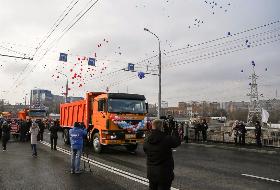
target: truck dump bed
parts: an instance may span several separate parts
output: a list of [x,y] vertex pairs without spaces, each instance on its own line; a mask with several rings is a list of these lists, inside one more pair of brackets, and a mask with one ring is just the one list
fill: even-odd
[[60,125],[63,127],[67,127],[72,128],[74,124],[74,122],[84,122],[87,128],[87,116],[88,118],[87,111],[87,101],[85,100],[79,100],[81,101],[77,101],[69,103],[61,104],[60,107]]

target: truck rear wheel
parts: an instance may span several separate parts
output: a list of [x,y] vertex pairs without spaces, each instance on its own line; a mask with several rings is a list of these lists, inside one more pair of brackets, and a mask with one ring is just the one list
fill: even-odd
[[138,145],[137,143],[135,144],[130,144],[125,146],[127,150],[127,151],[132,152],[133,152],[137,149]]
[[64,143],[67,145],[71,144],[70,143],[69,130],[70,129],[64,129],[63,131],[63,135]]
[[100,142],[100,137],[99,133],[95,133],[93,136],[92,141],[94,152],[99,153],[103,152],[102,151],[102,146]]

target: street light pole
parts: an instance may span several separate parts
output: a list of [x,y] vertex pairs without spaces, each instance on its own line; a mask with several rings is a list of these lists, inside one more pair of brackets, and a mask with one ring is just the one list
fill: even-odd
[[144,28],[144,31],[146,31],[150,33],[156,37],[158,41],[159,55],[159,63],[158,67],[159,73],[158,72],[159,81],[159,85],[158,100],[158,111],[157,115],[158,119],[160,119],[161,113],[161,52],[160,41],[159,37],[148,29],[146,28]]
[[57,72],[60,74],[66,77],[67,81],[66,79],[66,84],[65,97],[65,103],[68,103],[67,98],[68,100],[68,79],[67,75],[64,74],[60,72]]

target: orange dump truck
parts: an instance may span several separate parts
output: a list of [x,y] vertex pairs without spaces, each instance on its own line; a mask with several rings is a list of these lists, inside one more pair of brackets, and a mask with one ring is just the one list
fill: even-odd
[[92,144],[95,152],[100,153],[105,146],[110,145],[123,145],[130,151],[134,151],[137,147],[138,143],[143,143],[146,128],[144,119],[147,113],[147,104],[143,95],[133,94],[117,93],[95,92],[88,92],[84,100],[68,103],[60,104],[60,124],[63,129],[64,135],[64,142],[69,145],[69,129],[73,127],[74,122],[83,122],[88,130],[87,140]]

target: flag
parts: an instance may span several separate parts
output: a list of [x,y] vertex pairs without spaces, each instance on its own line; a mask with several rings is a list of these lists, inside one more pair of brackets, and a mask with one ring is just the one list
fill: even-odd
[[128,63],[128,70],[130,71],[134,71],[134,64],[130,63]]
[[67,62],[67,56],[69,56],[65,53],[60,53],[59,60],[60,61]]
[[268,110],[262,109],[262,121],[263,123],[267,123],[268,122],[269,114],[267,111]]
[[93,58],[88,58],[88,65],[93,66],[95,66],[95,59]]

